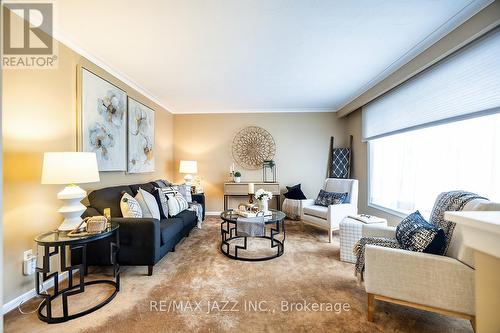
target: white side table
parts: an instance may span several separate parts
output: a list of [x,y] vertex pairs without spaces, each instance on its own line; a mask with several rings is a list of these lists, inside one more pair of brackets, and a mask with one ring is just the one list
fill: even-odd
[[[339,226],[340,228],[339,234],[340,236],[340,260],[345,262],[356,263],[356,257],[353,253],[353,249],[355,244],[362,238],[362,228],[366,223],[348,216],[341,221]],[[370,224],[387,225],[387,220],[380,218],[375,218],[379,221],[368,223]]]

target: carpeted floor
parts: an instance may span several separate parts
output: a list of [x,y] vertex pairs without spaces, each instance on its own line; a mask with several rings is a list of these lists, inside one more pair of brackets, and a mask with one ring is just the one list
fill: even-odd
[[[332,244],[328,243],[327,233],[307,226],[302,232],[297,222],[287,220],[287,232],[284,256],[264,262],[246,262],[231,260],[220,253],[220,226],[218,217],[209,217],[201,230],[196,229],[177,248],[176,252],[170,253],[157,264],[153,277],[146,276],[146,267],[123,267],[121,290],[112,302],[98,311],[81,318],[61,324],[51,325],[40,322],[35,314],[22,315],[15,310],[5,316],[5,332],[201,332],[280,332],[284,331],[303,332],[473,332],[468,321],[381,302],[377,303],[374,323],[366,322],[366,295],[363,288],[357,284],[353,274],[353,265],[339,261],[339,246],[337,236]],[[94,288],[70,301],[70,307],[81,308],[94,304],[110,290]],[[93,269],[89,277],[109,274],[108,270]],[[24,305],[25,310],[35,307],[37,299]]]

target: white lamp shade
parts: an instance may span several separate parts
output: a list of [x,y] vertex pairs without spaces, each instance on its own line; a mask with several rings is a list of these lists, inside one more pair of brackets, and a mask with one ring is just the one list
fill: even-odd
[[189,174],[197,173],[197,161],[183,160],[181,160],[180,163],[179,171],[180,173]]
[[48,152],[44,154],[41,184],[71,184],[97,182],[100,180],[99,175],[96,154],[88,152]]

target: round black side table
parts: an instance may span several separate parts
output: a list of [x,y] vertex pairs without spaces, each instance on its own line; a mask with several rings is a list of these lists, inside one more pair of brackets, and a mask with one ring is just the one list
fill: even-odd
[[[120,288],[120,269],[117,259],[117,254],[119,250],[119,224],[112,224],[100,234],[85,235],[73,237],[68,236],[68,232],[54,231],[43,233],[35,237],[35,242],[44,248],[42,267],[37,267],[35,281],[37,294],[44,298],[38,310],[38,318],[43,321],[51,324],[65,322],[91,313],[99,309],[110,302],[116,295]],[[114,280],[99,280],[85,281],[86,269],[86,248],[87,244],[105,238],[110,238],[111,258],[111,262],[113,266],[113,274]],[[75,313],[70,314],[68,310],[68,297],[85,292],[85,286],[97,284],[107,284],[113,286],[114,290],[112,294],[100,303],[88,309]],[[62,295],[62,305],[63,315],[54,317],[52,314],[52,301]],[[67,254],[79,250],[81,261],[78,265],[71,263],[68,267],[66,263]],[[50,258],[59,253],[60,261],[60,266],[59,271],[51,271],[50,262]],[[41,291],[40,282],[43,283],[51,279],[53,280],[53,293],[49,294]],[[68,287],[61,289],[59,287],[59,272],[68,272]],[[78,282],[74,283],[74,274],[77,270],[79,274]],[[45,314],[42,313],[45,308]]]
[[[286,234],[284,221],[286,216],[283,212],[277,210],[271,209],[271,216],[266,217],[264,221],[265,225],[271,225],[269,234],[267,234],[267,229],[264,229],[264,235],[260,236],[242,236],[237,234],[237,226],[239,214],[232,210],[223,211],[220,216],[222,220],[221,225],[221,244],[220,246],[221,252],[229,258],[244,261],[263,261],[273,259],[283,255],[284,251],[284,246]],[[267,239],[270,240],[270,248],[272,249],[276,248],[276,252],[270,256],[250,257],[239,254],[239,250],[249,252],[247,238],[252,237]],[[232,241],[239,239],[243,239],[243,245],[234,245],[234,255],[230,250]],[[276,237],[276,236],[283,237],[280,239]]]

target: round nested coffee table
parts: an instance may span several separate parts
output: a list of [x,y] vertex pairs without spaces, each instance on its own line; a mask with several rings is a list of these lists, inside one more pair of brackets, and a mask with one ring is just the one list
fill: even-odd
[[[35,237],[35,242],[44,248],[42,267],[36,267],[36,293],[44,299],[38,309],[38,315],[39,319],[50,324],[63,322],[80,317],[95,311],[107,304],[115,297],[119,290],[120,286],[120,269],[117,260],[117,256],[119,249],[119,224],[112,223],[103,232],[96,234],[90,234],[73,237],[68,236],[68,232],[51,231],[39,235]],[[101,279],[99,280],[85,281],[85,277],[87,268],[86,263],[86,244],[109,237],[110,241],[111,262],[113,266],[113,271],[114,281]],[[86,286],[92,285],[103,284],[111,285],[114,290],[107,298],[98,304],[85,310],[75,313],[70,313],[68,307],[68,297],[74,295],[84,292]],[[52,270],[50,258],[58,253],[60,258],[59,270],[68,272],[68,286],[64,288],[60,288],[58,281],[59,273],[57,270]],[[62,296],[62,316],[54,316],[52,312],[52,301],[59,297]],[[67,267],[68,247],[70,252],[78,253],[80,258],[80,264],[71,264]],[[42,291],[40,285],[52,278],[54,287],[52,294]],[[74,282],[74,274],[78,271],[78,283]]]
[[[232,210],[228,210],[221,213],[221,250],[223,254],[232,259],[247,261],[263,261],[273,259],[283,255],[284,251],[285,233],[285,225],[284,220],[286,215],[282,212],[277,210],[271,210],[272,215],[264,218],[265,227],[263,236],[250,236],[238,235],[237,230],[237,226],[239,215]],[[248,238],[256,238],[267,239],[271,242],[269,249],[275,249],[272,255],[260,256],[255,254],[253,250],[248,247]]]

